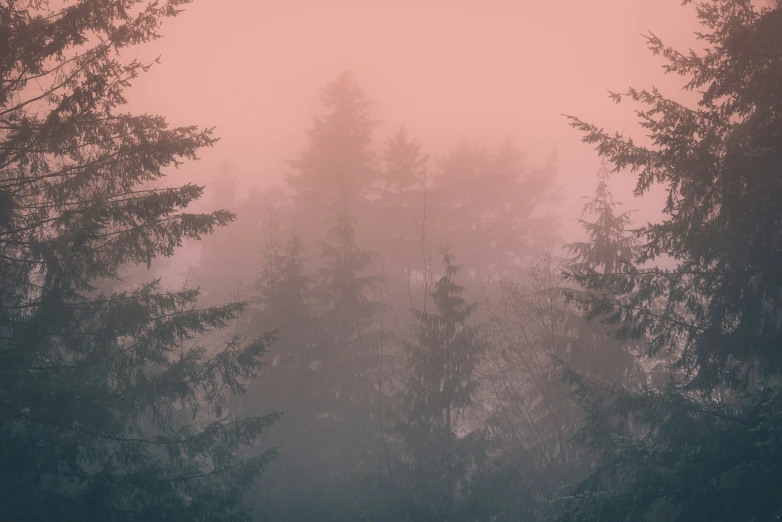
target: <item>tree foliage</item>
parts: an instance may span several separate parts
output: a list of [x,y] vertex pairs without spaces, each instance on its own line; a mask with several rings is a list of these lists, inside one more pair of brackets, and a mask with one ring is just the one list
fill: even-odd
[[272,338],[267,335],[246,343],[231,335],[220,350],[208,353],[198,340],[204,333],[227,326],[244,308],[241,302],[210,308],[197,308],[197,290],[165,291],[157,280],[127,291],[105,294],[95,291],[97,281],[116,279],[127,264],[150,264],[157,256],[168,256],[187,239],[197,239],[230,222],[234,216],[223,210],[201,215],[186,212],[186,207],[200,196],[203,188],[190,184],[175,188],[148,188],[148,183],[160,180],[165,169],[195,158],[198,150],[215,142],[211,132],[194,127],[170,128],[162,117],[121,113],[125,87],[151,64],[121,60],[120,50],[158,38],[162,20],[176,15],[187,1],[173,0],[163,4],[123,0],[85,0],[56,8],[43,1],[11,1],[0,7],[0,194],[2,213],[0,228],[0,463],[0,517],[9,520],[243,520],[248,517],[240,502],[248,483],[275,454],[269,449],[248,460],[238,457],[238,449],[255,442],[262,431],[277,420],[276,413],[238,420],[223,413],[225,394],[239,392],[261,366],[261,357]]
[[[590,414],[580,439],[600,451],[603,457],[592,474],[563,500],[560,520],[636,520],[646,515],[661,520],[771,520],[781,515],[779,497],[768,485],[779,483],[778,443],[780,343],[779,207],[782,123],[778,93],[782,71],[782,7],[776,2],[760,8],[745,0],[714,0],[694,6],[704,29],[699,36],[706,46],[702,52],[679,53],[650,33],[648,40],[651,51],[666,58],[666,71],[687,77],[686,89],[700,91],[698,106],[690,109],[655,90],[634,90],[612,95],[617,102],[626,97],[646,107],[638,112],[641,125],[650,133],[648,146],[573,118],[571,123],[619,170],[627,168],[638,175],[637,194],[644,194],[654,182],[665,184],[668,194],[663,221],[640,228],[641,250],[634,264],[611,274],[578,273],[572,277],[590,291],[582,303],[592,312],[618,325],[617,335],[647,340],[647,356],[672,358],[674,374],[667,385],[635,392],[610,386],[598,386],[569,371],[580,401]],[[675,269],[642,268],[642,263],[669,255],[676,263]]]

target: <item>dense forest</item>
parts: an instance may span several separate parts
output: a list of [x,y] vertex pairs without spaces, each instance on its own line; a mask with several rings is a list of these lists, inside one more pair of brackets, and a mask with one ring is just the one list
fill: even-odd
[[[643,86],[611,94],[614,101],[633,104],[642,133],[638,137],[603,129],[574,115],[562,118],[603,161],[581,209],[581,241],[563,244],[552,205],[559,197],[557,162],[530,163],[512,139],[489,145],[464,139],[438,158],[403,125],[388,139],[379,138],[371,98],[348,68],[320,89],[320,111],[305,130],[306,147],[291,153],[283,185],[242,190],[229,163],[209,186],[170,183],[165,175],[217,142],[212,128],[170,126],[164,116],[125,113],[129,86],[153,64],[133,59],[133,47],[160,39],[166,19],[176,16],[190,1],[145,2],[137,0],[0,1],[0,517],[3,521],[558,521],[773,521],[782,514],[782,3],[739,0],[684,1],[700,20],[702,50],[684,52],[647,33],[648,48],[698,101],[691,106]],[[634,223],[633,210],[656,185],[667,195],[655,222]],[[634,176],[635,200],[618,202],[609,188],[612,176]],[[186,246],[188,267],[181,287],[160,277]]]

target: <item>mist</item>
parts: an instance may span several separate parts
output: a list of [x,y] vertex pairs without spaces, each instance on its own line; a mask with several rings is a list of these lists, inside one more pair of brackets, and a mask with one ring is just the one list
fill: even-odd
[[283,2],[181,0],[9,0],[0,6],[0,520],[513,522],[716,521],[779,519],[782,308],[781,162],[782,6],[779,0],[533,2],[298,0]]
[[[287,165],[306,145],[306,133],[313,117],[321,113],[320,89],[346,68],[352,71],[373,104],[371,116],[381,123],[375,134],[379,146],[403,125],[425,145],[426,152],[437,159],[465,138],[491,146],[510,136],[531,165],[542,165],[551,154],[557,155],[558,183],[564,188],[559,211],[565,236],[575,240],[579,198],[592,190],[599,161],[589,146],[580,143],[580,136],[570,130],[562,114],[577,115],[611,130],[637,131],[633,111],[614,105],[607,90],[620,91],[631,85],[658,88],[686,102],[692,95],[681,92],[682,79],[661,74],[662,60],[648,56],[644,34],[651,30],[672,46],[681,49],[699,45],[692,34],[698,25],[692,10],[682,9],[678,0],[656,2],[630,1],[528,3],[508,2],[397,2],[377,5],[364,2],[291,2],[268,4],[254,2],[196,3],[167,25],[164,38],[138,51],[143,58],[161,57],[161,63],[135,81],[128,95],[134,110],[165,115],[174,125],[197,121],[215,127],[221,142],[201,154],[201,161],[185,165],[176,174],[208,185],[226,160],[236,170],[241,188],[283,184]],[[611,181],[616,197],[641,211],[638,220],[646,221],[654,212],[631,200],[632,176],[614,176]]]

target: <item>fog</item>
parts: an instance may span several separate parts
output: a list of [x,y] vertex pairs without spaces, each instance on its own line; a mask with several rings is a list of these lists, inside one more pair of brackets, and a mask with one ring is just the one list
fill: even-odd
[[[625,131],[643,142],[632,107],[611,102],[607,90],[621,91],[629,87],[655,87],[681,101],[689,101],[680,77],[662,75],[663,59],[650,57],[643,35],[651,31],[679,50],[698,45],[692,32],[698,27],[692,9],[682,9],[680,0],[603,0],[586,2],[444,1],[421,2],[409,0],[391,2],[333,1],[262,2],[229,0],[222,2],[196,2],[165,26],[164,38],[136,52],[142,58],[161,57],[161,63],[135,81],[128,94],[133,110],[165,115],[172,124],[215,126],[220,142],[213,148],[201,152],[201,162],[185,164],[177,176],[208,185],[226,159],[235,168],[242,187],[282,184],[286,166],[306,145],[306,134],[313,117],[321,113],[320,89],[345,69],[351,69],[373,104],[371,115],[382,124],[375,133],[376,149],[403,123],[434,159],[444,154],[464,138],[492,145],[509,135],[532,165],[543,163],[550,154],[557,155],[558,183],[563,187],[560,212],[563,238],[574,241],[580,232],[575,223],[582,195],[591,194],[599,161],[591,147],[580,143],[580,135],[569,128],[562,114],[575,115],[610,130]],[[613,176],[610,184],[616,198],[639,210],[638,222],[654,219],[659,199],[647,204],[632,200],[633,176]]]
[[289,0],[0,0],[0,521],[226,522],[617,522],[762,521],[782,519],[782,356],[782,149],[782,0],[614,0],[541,2],[501,0]]

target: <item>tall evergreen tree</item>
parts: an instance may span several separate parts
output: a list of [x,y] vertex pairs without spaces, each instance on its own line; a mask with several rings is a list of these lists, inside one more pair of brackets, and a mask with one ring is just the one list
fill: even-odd
[[246,520],[241,501],[247,484],[274,454],[265,450],[246,460],[237,451],[254,441],[278,416],[268,414],[237,421],[223,413],[225,393],[241,391],[244,382],[258,371],[269,336],[245,344],[233,336],[218,353],[207,353],[195,338],[205,332],[223,327],[243,309],[241,302],[208,309],[196,308],[197,291],[163,292],[157,280],[130,291],[97,294],[94,281],[116,279],[125,265],[148,264],[158,256],[169,256],[185,239],[197,239],[234,219],[227,211],[191,215],[184,209],[201,195],[203,188],[193,185],[164,189],[146,189],[146,183],[162,178],[164,168],[178,165],[215,141],[210,132],[193,127],[169,128],[162,117],[119,113],[125,101],[123,91],[149,64],[122,61],[120,50],[156,39],[163,19],[176,15],[187,1],[173,0],[163,4],[123,0],[84,0],[65,5],[11,0],[0,6],[0,34],[3,42],[0,69],[0,354],[0,517],[4,520],[211,520]]
[[782,296],[778,218],[780,210],[782,151],[779,87],[782,75],[782,5],[776,1],[759,8],[747,0],[713,0],[695,5],[706,49],[683,55],[649,34],[649,49],[667,58],[666,70],[688,78],[687,88],[701,91],[698,107],[686,107],[655,90],[613,95],[617,102],[627,97],[647,107],[638,114],[652,141],[644,147],[621,135],[612,135],[573,117],[572,124],[619,170],[627,167],[638,172],[637,194],[645,193],[653,182],[665,183],[668,192],[663,221],[640,229],[644,239],[638,264],[669,254],[678,264],[673,269],[631,267],[609,274],[585,273],[574,278],[591,292],[583,301],[592,314],[618,323],[618,335],[647,339],[649,358],[672,357],[680,374],[663,389],[637,392],[598,385],[571,372],[578,396],[589,413],[582,438],[603,455],[592,474],[562,500],[560,520],[637,520],[648,516],[660,520],[773,520],[782,515],[782,503],[778,494],[780,447],[780,385],[782,329],[779,312]]
[[385,301],[394,310],[406,310],[408,303],[408,279],[409,261],[420,256],[420,236],[425,226],[425,191],[428,157],[422,153],[422,143],[411,137],[403,126],[385,145],[382,158],[383,165],[381,182],[376,199],[369,203],[371,210],[363,215],[364,228],[370,230],[383,230],[384,234],[366,234],[365,243],[382,258],[384,263]]
[[322,217],[335,201],[339,201],[344,193],[350,200],[364,196],[376,179],[375,155],[372,149],[372,133],[377,124],[370,118],[369,109],[371,104],[352,73],[346,70],[333,82],[326,85],[322,91],[321,100],[326,110],[325,114],[315,118],[313,127],[308,131],[308,146],[297,160],[289,162],[293,170],[287,177],[287,181],[296,194],[296,215],[306,230],[321,234],[327,231],[321,229]]
[[[589,275],[598,276],[608,276],[631,269],[638,251],[637,240],[628,230],[634,211],[617,212],[620,202],[615,201],[607,185],[608,170],[605,163],[601,167],[595,193],[585,204],[582,212],[583,218],[579,220],[587,235],[588,241],[569,243],[565,248],[572,254],[565,264],[566,275],[578,274],[577,279]],[[610,335],[611,326],[601,323],[598,318],[589,316],[587,320],[579,313],[569,315],[575,329],[577,342],[565,341],[569,346],[567,357],[559,354],[571,368],[581,373],[590,379],[608,383],[620,383],[626,386],[638,386],[645,379],[635,357],[641,353],[637,348]],[[571,300],[578,297],[582,300],[585,296],[577,289],[567,288],[564,293]]]
[[340,416],[338,410],[354,408],[366,399],[364,384],[365,364],[368,346],[362,335],[369,329],[379,309],[379,304],[371,299],[368,292],[376,287],[379,277],[372,275],[365,275],[372,262],[373,253],[360,249],[356,242],[354,226],[356,220],[351,214],[346,197],[334,207],[335,221],[331,231],[333,242],[318,241],[324,266],[320,269],[321,284],[315,289],[326,330],[327,344],[322,355],[320,373],[330,389],[326,391],[335,401],[330,410],[332,415]]
[[[600,169],[594,196],[588,199],[583,208],[582,217],[579,221],[587,235],[588,241],[571,243],[565,246],[572,256],[568,261],[567,268],[581,272],[598,271],[603,274],[611,274],[631,265],[637,252],[637,239],[631,235],[628,230],[634,211],[616,212],[621,203],[614,200],[607,183],[609,174],[607,165],[604,161]],[[587,221],[587,217],[592,217],[595,221]]]
[[[486,476],[483,496],[497,499],[502,506],[497,515],[499,520],[531,519],[542,520],[551,514],[550,504],[558,495],[561,488],[585,478],[594,463],[594,457],[589,449],[572,443],[572,438],[582,425],[583,412],[572,403],[568,386],[560,379],[559,363],[593,381],[627,386],[636,389],[645,383],[645,376],[636,358],[637,347],[610,336],[610,326],[584,319],[582,310],[565,299],[580,296],[578,288],[564,286],[551,257],[546,256],[531,273],[532,286],[504,283],[502,299],[492,309],[488,340],[495,348],[488,353],[486,385],[491,391],[489,398],[491,406],[488,422],[494,433],[493,441],[498,457],[490,475]],[[617,203],[608,189],[605,166],[601,171],[595,194],[584,206],[582,224],[588,237],[586,241],[566,245],[572,256],[565,264],[566,269],[583,273],[611,274],[630,266],[635,256],[635,239],[626,231],[632,212],[616,213]]]
[[453,255],[447,250],[443,250],[444,273],[435,284],[431,296],[435,309],[431,311],[417,310],[415,314],[418,324],[416,331],[416,342],[408,345],[408,386],[402,392],[402,419],[397,429],[405,443],[408,473],[404,478],[411,499],[410,516],[412,520],[458,520],[469,496],[470,474],[485,457],[481,431],[472,430],[465,415],[472,403],[477,384],[474,373],[481,359],[482,347],[475,328],[469,321],[476,305],[466,302],[460,295],[466,290],[454,280],[461,267],[453,263]]
[[[367,456],[369,439],[374,433],[372,402],[371,368],[368,363],[372,347],[371,339],[366,335],[380,306],[369,297],[369,292],[377,283],[378,277],[364,275],[372,262],[372,254],[359,248],[355,240],[354,224],[347,198],[333,207],[335,218],[331,233],[332,242],[318,241],[322,265],[312,292],[314,308],[318,324],[308,365],[309,373],[305,376],[314,393],[309,404],[290,404],[290,412],[306,416],[307,432],[303,437],[310,446],[304,455],[310,457],[299,469],[307,472],[295,479],[300,481],[302,497],[289,496],[287,509],[303,518],[320,516],[325,513],[338,519],[351,516],[353,509],[349,484],[358,466]],[[288,328],[301,328],[298,324],[289,324]]]
[[321,435],[317,429],[323,391],[317,376],[319,354],[317,349],[322,337],[322,324],[313,309],[312,285],[315,279],[305,272],[305,246],[300,234],[294,228],[285,244],[279,240],[283,230],[270,218],[268,235],[263,251],[264,262],[255,289],[254,309],[247,320],[247,328],[252,335],[270,329],[277,333],[273,360],[261,371],[261,378],[251,384],[246,394],[236,398],[233,405],[245,415],[256,415],[262,411],[264,402],[272,402],[285,413],[283,421],[268,438],[269,442],[280,446],[280,459],[272,464],[257,485],[251,504],[257,507],[259,519],[268,521],[310,519],[325,506],[317,493],[322,484],[322,470],[319,457],[323,447],[319,445]]

